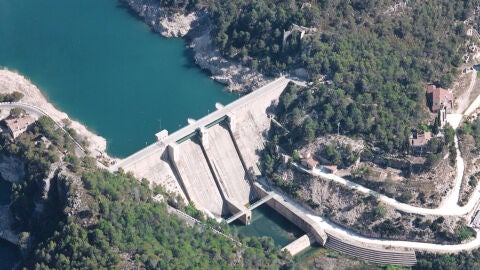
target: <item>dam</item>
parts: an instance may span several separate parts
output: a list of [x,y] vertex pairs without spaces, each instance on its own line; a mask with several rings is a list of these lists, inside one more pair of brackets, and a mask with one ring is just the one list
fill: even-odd
[[261,199],[252,184],[261,174],[258,166],[260,158],[259,154],[264,145],[263,134],[269,130],[270,124],[266,111],[278,99],[290,80],[284,77],[280,78],[225,106],[216,106],[217,110],[198,120],[190,120],[187,126],[171,134],[164,130],[156,134],[157,142],[120,161],[111,167],[111,171],[118,171],[120,168],[127,172],[131,172],[139,179],[145,178],[153,183],[162,185],[166,191],[177,194],[184,200],[193,204],[207,215],[218,220],[225,219],[234,216],[240,219],[243,223],[248,224],[251,217],[250,204]]
[[190,203],[210,217],[228,223],[238,220],[247,226],[252,220],[252,210],[264,204],[285,218],[304,233],[282,248],[294,256],[315,243],[336,251],[373,262],[412,265],[416,262],[415,253],[411,250],[392,250],[373,248],[328,234],[325,229],[309,216],[309,211],[263,181],[259,168],[260,154],[264,147],[264,134],[269,131],[271,120],[268,115],[268,109],[276,103],[290,80],[284,77],[280,77],[267,85],[225,106],[217,104],[217,110],[198,120],[190,119],[187,126],[171,134],[164,130],[156,134],[157,142],[152,144],[110,167],[110,171],[124,171],[133,173],[138,179],[145,178],[153,183],[162,185],[167,192],[178,194],[186,203]]

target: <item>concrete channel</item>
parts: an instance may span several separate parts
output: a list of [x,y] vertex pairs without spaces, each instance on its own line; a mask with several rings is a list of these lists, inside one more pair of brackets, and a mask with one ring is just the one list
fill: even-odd
[[218,189],[208,164],[203,154],[202,148],[195,136],[190,139],[185,141],[180,144],[175,144],[169,145],[168,149],[171,162],[177,173],[183,189],[189,200],[198,208],[205,211],[205,210],[217,217],[225,216],[229,213],[228,209]]

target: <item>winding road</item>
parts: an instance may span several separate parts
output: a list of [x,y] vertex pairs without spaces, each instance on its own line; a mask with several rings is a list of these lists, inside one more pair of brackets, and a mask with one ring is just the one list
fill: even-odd
[[462,207],[457,204],[460,193],[460,189],[463,177],[464,169],[464,161],[460,154],[457,135],[455,137],[455,144],[457,151],[456,161],[457,165],[456,167],[457,171],[455,179],[455,184],[453,189],[449,193],[438,208],[425,208],[414,206],[400,202],[361,185],[336,175],[325,173],[317,169],[310,171],[300,167],[298,168],[312,175],[328,179],[343,185],[347,186],[367,195],[372,195],[378,198],[382,202],[404,212],[422,215],[453,216],[461,216],[466,215],[474,209],[475,203],[480,197],[480,185],[478,185],[469,203]]
[[[458,142],[458,137],[455,135],[454,141],[456,149],[456,174],[454,186],[438,208],[423,208],[402,203],[363,186],[338,176],[331,174],[326,174],[319,170],[310,171],[296,164],[299,169],[316,176],[322,177],[352,188],[360,192],[374,196],[387,205],[407,213],[422,215],[446,216],[465,217],[469,218],[475,211],[480,199],[480,185],[478,185],[466,205],[461,207],[457,204],[460,194],[460,189],[463,177],[465,164],[460,152]],[[480,231],[476,230],[476,236],[473,240],[466,243],[451,245],[435,244],[407,241],[399,241],[380,239],[375,239],[361,236],[347,229],[337,225],[321,217],[314,215],[309,211],[300,206],[287,197],[283,200],[290,202],[316,222],[320,228],[331,234],[340,238],[355,241],[366,245],[387,248],[395,247],[400,248],[407,248],[438,253],[451,253],[474,249],[480,247]],[[193,132],[198,128],[215,120],[227,114],[236,108],[248,105],[252,100],[260,98],[267,93],[278,87],[283,87],[288,83],[288,79],[282,77],[224,107],[220,108],[203,118],[191,123],[187,126],[170,135],[161,143],[155,143],[122,160],[117,164],[108,168],[112,171],[116,171],[121,167],[127,167],[131,164],[135,163],[149,156],[160,153],[166,144],[173,142]],[[458,127],[464,115],[460,114],[451,114],[447,119],[454,129]],[[472,110],[477,104],[472,104],[468,111]]]
[[[328,174],[316,169],[312,170],[308,170],[298,165],[294,165],[299,169],[312,175],[324,178],[354,189],[362,193],[374,196],[387,205],[404,212],[421,215],[448,216],[465,217],[468,223],[478,206],[480,201],[480,185],[477,185],[467,204],[459,207],[458,203],[465,166],[459,147],[458,138],[456,134],[454,140],[456,151],[456,174],[454,186],[447,196],[442,202],[438,208],[424,208],[410,205],[403,203],[341,177],[332,174]],[[303,209],[299,208],[301,210],[318,224],[320,228],[324,229],[326,232],[343,239],[352,240],[363,244],[387,249],[392,247],[413,249],[419,251],[423,251],[437,253],[455,253],[472,250],[480,247],[480,230],[474,228],[476,235],[474,239],[468,242],[457,244],[439,244],[409,241],[401,241],[371,238],[359,235],[350,230],[333,223],[330,221]],[[450,116],[450,123],[455,130],[457,128],[464,115],[457,115]]]
[[78,149],[82,152],[82,155],[86,155],[86,151],[85,150],[81,145],[81,144],[76,141],[64,128],[62,124],[56,119],[40,108],[34,105],[29,104],[20,102],[0,102],[0,109],[5,109],[10,110],[14,108],[20,108],[24,110],[31,115],[38,119],[39,117],[44,116],[48,117],[49,118],[54,122],[56,126],[62,130],[74,143]]

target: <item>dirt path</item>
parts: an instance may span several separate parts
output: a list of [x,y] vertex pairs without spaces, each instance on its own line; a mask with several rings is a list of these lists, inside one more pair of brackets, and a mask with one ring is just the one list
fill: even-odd
[[[478,95],[468,107],[463,113],[466,116],[468,116],[475,112],[480,105],[480,95]],[[477,76],[477,71],[475,71],[475,75],[474,78],[476,79],[472,79],[472,81],[476,80]],[[471,88],[473,88],[474,87],[470,85],[469,89],[471,92]],[[472,84],[475,85],[475,83]]]

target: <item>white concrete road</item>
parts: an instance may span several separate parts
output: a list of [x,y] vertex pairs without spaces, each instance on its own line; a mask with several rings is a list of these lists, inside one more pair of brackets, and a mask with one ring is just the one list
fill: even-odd
[[318,228],[322,229],[326,232],[337,237],[361,246],[386,249],[397,248],[413,249],[417,251],[423,251],[435,253],[459,253],[457,252],[472,250],[480,247],[480,231],[475,229],[477,236],[471,241],[460,244],[438,244],[410,241],[405,241],[371,238],[359,235],[358,234],[336,224],[328,220],[314,214],[310,211],[306,209],[290,198],[276,191],[274,187],[269,193],[278,200],[297,209],[315,222],[318,226]]
[[[299,165],[298,168],[308,173],[328,179],[352,188],[365,194],[370,194],[377,197],[380,201],[397,209],[405,212],[422,215],[453,216],[464,216],[472,212],[475,208],[480,198],[480,184],[477,187],[466,206],[460,207],[457,203],[460,193],[460,188],[464,170],[464,163],[459,150],[457,137],[455,136],[457,170],[454,187],[439,207],[434,209],[418,207],[399,202],[393,199],[348,180],[338,176],[324,173],[318,170],[310,171],[306,170]],[[110,168],[111,171],[116,171],[120,167],[127,168],[146,157],[156,154],[160,154],[169,143],[173,143],[182,138],[192,133],[197,129],[206,125],[226,115],[233,110],[242,106],[246,106],[254,100],[260,98],[267,93],[273,90],[278,90],[279,87],[284,88],[290,80],[282,77],[267,85],[208,115],[199,120],[194,122],[170,135],[162,144],[155,143],[126,158]],[[475,240],[466,243],[454,245],[430,244],[426,243],[407,241],[396,241],[380,239],[373,239],[357,235],[351,231],[339,226],[311,213],[291,200],[290,198],[284,197],[285,200],[297,206],[298,209],[302,211],[318,223],[317,224],[327,232],[344,239],[351,239],[367,245],[371,245],[384,248],[392,247],[411,248],[418,250],[441,253],[449,253],[469,250],[480,247],[480,234],[478,230]],[[457,128],[462,119],[463,115],[450,115],[449,121],[454,128]],[[477,100],[466,110],[469,111],[476,104]],[[478,102],[480,107],[480,96]]]
[[351,240],[370,246],[388,249],[392,247],[413,249],[417,251],[423,251],[435,253],[459,253],[457,252],[472,250],[480,247],[480,237],[478,237],[480,231],[476,230],[477,236],[473,241],[460,244],[437,244],[420,242],[379,239],[364,237],[320,217],[312,214],[306,214],[312,219],[322,228],[327,232],[342,239]]
[[474,208],[480,196],[480,185],[478,185],[468,204],[462,207],[457,204],[460,194],[460,189],[463,177],[464,169],[464,162],[459,149],[457,136],[455,136],[455,145],[457,150],[456,163],[457,163],[456,170],[457,168],[454,187],[449,193],[438,208],[424,208],[410,205],[403,203],[372,190],[354,182],[333,174],[328,174],[316,169],[312,171],[299,167],[302,170],[313,175],[328,179],[354,189],[362,193],[375,196],[382,202],[404,212],[409,213],[423,215],[452,216],[463,216],[469,214]]

